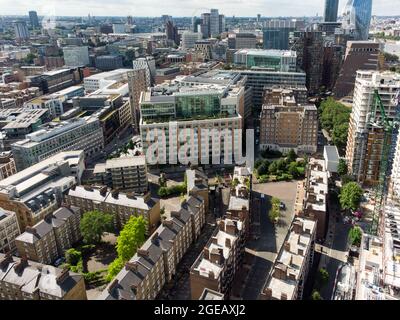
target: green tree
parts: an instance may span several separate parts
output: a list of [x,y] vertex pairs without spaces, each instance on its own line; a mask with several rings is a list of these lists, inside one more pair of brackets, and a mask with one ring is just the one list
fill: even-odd
[[271,163],[268,168],[268,172],[271,174],[275,174],[278,169],[277,164],[275,161]]
[[30,53],[23,59],[24,63],[29,64],[33,64],[35,58],[37,58],[37,55],[33,54],[34,53]]
[[322,289],[324,287],[328,284],[329,278],[329,274],[326,269],[322,268],[320,269],[319,269],[317,277],[317,284],[318,288]]
[[297,155],[293,149],[291,149],[288,154],[287,157],[287,161],[288,163],[295,162],[297,159]]
[[106,280],[109,282],[121,271],[124,266],[125,262],[121,259],[123,258],[118,257],[109,265],[106,277]]
[[361,201],[362,195],[363,195],[363,191],[359,184],[355,182],[349,182],[343,186],[340,192],[339,199],[340,197],[340,204],[342,208],[342,209],[355,211],[358,207]]
[[360,246],[361,244],[362,235],[362,231],[360,227],[356,226],[349,231],[349,240],[351,245]]
[[299,175],[298,166],[297,162],[291,162],[288,168],[288,173],[294,177],[294,178],[298,178]]
[[348,136],[349,124],[347,123],[342,123],[334,126],[332,133],[332,142],[340,149],[346,148]]
[[271,223],[276,223],[280,215],[280,199],[273,197],[271,201],[271,208],[268,214]]
[[95,244],[101,241],[102,236],[105,232],[109,232],[113,230],[113,215],[105,213],[98,211],[92,211],[90,212],[86,212],[83,216],[80,223],[80,229],[85,243]]
[[136,252],[137,249],[143,244],[145,240],[146,224],[146,220],[141,216],[136,217],[132,215],[126,224],[125,224],[118,237],[116,247],[118,255],[124,262],[129,260]]
[[69,248],[65,253],[65,255],[66,263],[67,263],[74,266],[78,264],[78,263],[82,258],[82,253],[79,251],[73,248]]
[[312,297],[312,300],[323,300],[323,299],[318,291],[314,290],[311,297]]
[[344,176],[347,175],[348,171],[348,167],[346,161],[344,159],[340,159],[339,161],[338,168],[338,173],[340,176]]

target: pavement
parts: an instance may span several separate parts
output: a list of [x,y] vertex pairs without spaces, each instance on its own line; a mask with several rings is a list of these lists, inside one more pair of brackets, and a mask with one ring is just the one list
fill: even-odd
[[[260,203],[258,207],[259,213],[259,219],[260,235],[259,239],[249,241],[246,246],[246,254],[245,258],[248,262],[249,268],[243,283],[238,283],[241,287],[240,293],[239,297],[246,300],[257,300],[264,285],[279,250],[283,243],[294,216],[294,206],[296,193],[297,181],[292,182],[285,182],[261,184],[253,184],[253,199],[259,199]],[[268,214],[271,205],[269,200],[273,197],[278,197],[286,206],[286,210],[281,212],[280,220],[276,226],[269,221]],[[264,200],[260,197],[264,193]]]

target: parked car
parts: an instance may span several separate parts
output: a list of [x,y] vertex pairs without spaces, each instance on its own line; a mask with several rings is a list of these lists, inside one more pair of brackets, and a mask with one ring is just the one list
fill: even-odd
[[280,209],[282,210],[286,210],[286,206],[282,201],[280,204]]
[[62,258],[59,258],[55,261],[54,266],[57,267],[58,267],[66,262],[66,261],[65,257],[60,257]]

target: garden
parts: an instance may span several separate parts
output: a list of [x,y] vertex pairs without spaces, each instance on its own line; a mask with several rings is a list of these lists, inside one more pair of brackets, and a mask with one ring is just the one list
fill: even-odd
[[305,177],[306,160],[297,160],[297,156],[294,150],[290,150],[285,158],[276,159],[271,161],[269,159],[281,156],[283,155],[279,152],[272,151],[273,155],[272,156],[270,150],[267,156],[267,153],[261,154],[268,158],[266,158],[257,160],[255,164],[255,169],[254,173],[259,183],[275,182],[286,181],[290,181],[296,179],[301,179]]

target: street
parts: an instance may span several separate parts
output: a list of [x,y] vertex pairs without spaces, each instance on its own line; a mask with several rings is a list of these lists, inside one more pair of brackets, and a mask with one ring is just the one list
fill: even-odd
[[[293,218],[297,181],[293,182],[287,182],[260,184],[253,185],[254,199],[259,199],[260,203],[259,207],[260,229],[260,239],[249,241],[246,246],[246,259],[250,264],[250,268],[241,290],[240,297],[245,300],[257,300],[278,252],[283,243]],[[278,197],[286,206],[286,210],[281,212],[281,217],[276,227],[269,221],[268,214],[270,207],[270,201],[271,197]],[[264,198],[260,197],[264,194]]]

